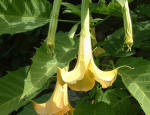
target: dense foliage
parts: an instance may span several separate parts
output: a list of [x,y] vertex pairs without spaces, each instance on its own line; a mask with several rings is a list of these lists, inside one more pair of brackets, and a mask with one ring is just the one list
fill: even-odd
[[[46,40],[49,30],[49,22],[51,25],[51,13],[53,6],[53,0],[0,0],[0,50],[1,53],[0,58],[0,115],[37,115],[32,105],[31,100],[41,103],[47,101],[53,92],[56,84],[56,79],[57,67],[63,68],[69,65],[69,70],[72,70],[76,64],[78,54],[79,39],[81,19],[81,1],[71,0],[62,0],[58,21],[57,30],[55,38],[55,47],[52,52],[48,49]],[[103,70],[111,70],[117,67],[124,65],[131,67],[132,68],[123,68],[119,69],[117,79],[110,88],[103,89],[100,84],[96,82],[94,88],[86,92],[77,92],[69,89],[69,100],[71,105],[75,108],[74,115],[150,115],[150,52],[150,13],[149,15],[150,7],[150,0],[128,0],[130,9],[130,13],[132,21],[133,35],[133,45],[130,51],[124,43],[124,35],[125,35],[121,5],[115,0],[93,0],[90,4],[90,12],[91,16],[90,21],[90,28],[92,35],[92,40],[94,60],[97,66]],[[70,31],[74,26],[75,34],[72,39],[70,36]],[[94,51],[97,47],[101,47],[102,51],[98,50]],[[92,29],[95,31],[92,34]]]

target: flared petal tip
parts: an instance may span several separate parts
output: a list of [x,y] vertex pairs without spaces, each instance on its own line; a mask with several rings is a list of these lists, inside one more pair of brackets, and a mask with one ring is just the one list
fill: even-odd
[[103,71],[98,68],[95,64],[93,60],[90,60],[89,66],[88,69],[90,73],[91,71],[91,73],[94,77],[94,79],[102,85],[102,88],[107,88],[111,86],[112,86],[112,85],[115,81],[117,77],[118,69],[125,67],[127,67],[131,69],[131,67],[130,66],[126,66],[126,65],[118,67],[115,69],[108,71]]
[[75,110],[72,106],[68,105],[68,106],[63,108],[63,109],[53,115],[73,115],[74,110]]
[[39,104],[32,100],[30,101],[32,102],[35,112],[39,115],[46,115],[47,114],[46,107],[46,103]]

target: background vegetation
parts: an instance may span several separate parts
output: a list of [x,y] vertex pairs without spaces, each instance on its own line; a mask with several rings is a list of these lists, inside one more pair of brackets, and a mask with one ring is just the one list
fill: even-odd
[[[76,36],[73,40],[68,39],[68,32],[74,24],[80,21],[80,1],[72,0],[64,0],[61,9],[56,38],[56,47],[55,52],[56,56],[52,56],[46,55],[46,49],[43,41],[45,40],[48,30],[48,24],[53,1],[40,0],[1,0],[0,3],[0,65],[0,115],[26,115],[30,112],[30,115],[36,115],[29,100],[33,98],[38,102],[45,102],[49,97],[53,91],[56,80],[56,66],[64,67],[68,63],[70,62],[70,69],[73,68],[76,62],[77,47],[80,27],[77,29]],[[76,107],[75,115],[101,115],[139,115],[150,114],[149,106],[150,106],[150,52],[149,54],[150,48],[150,0],[130,0],[130,7],[133,26],[134,45],[133,46],[132,51],[127,52],[125,47],[123,51],[124,37],[124,33],[122,16],[119,4],[113,3],[113,0],[93,0],[93,3],[89,5],[91,10],[96,30],[96,38],[98,42],[96,46],[102,46],[107,53],[97,56],[95,59],[98,66],[103,69],[109,69],[114,66],[124,65],[128,65],[135,68],[134,70],[122,69],[119,72],[119,76],[113,86],[107,89],[101,89],[101,85],[96,84],[94,88],[87,93],[81,92],[75,92],[69,89],[69,96],[72,106]],[[46,68],[41,70],[42,67]],[[66,2],[70,3],[72,4],[67,4]]]

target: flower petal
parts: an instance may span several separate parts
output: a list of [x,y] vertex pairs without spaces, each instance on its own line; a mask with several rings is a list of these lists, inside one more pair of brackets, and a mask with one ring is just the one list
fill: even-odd
[[85,74],[83,79],[76,82],[78,83],[74,84],[68,84],[71,89],[77,91],[87,91],[91,90],[94,86],[95,84],[95,80],[93,75],[87,71]]
[[84,75],[86,71],[86,68],[82,65],[84,64],[79,64],[78,62],[78,64],[73,70],[69,72],[64,68],[63,69],[59,68],[57,70],[61,73],[62,79],[65,83],[74,84],[78,81],[83,79]]
[[35,103],[37,102],[32,101],[33,106],[35,111],[36,111],[37,114],[42,115],[46,115],[47,113],[46,109],[45,111],[46,103],[41,104]]
[[35,111],[40,115],[63,115],[69,112],[70,113],[72,113],[73,109],[74,110],[69,103],[68,98],[68,85],[62,81],[62,79],[60,75],[61,75],[59,71],[57,73],[57,81],[55,89],[51,97],[46,103],[41,104],[35,103],[37,102],[32,102],[34,106]]
[[102,88],[106,88],[112,85],[115,80],[116,80],[117,74],[119,68],[113,69],[115,70],[107,71],[103,71],[98,68],[95,64],[93,60],[91,60],[89,64],[88,70],[92,73],[90,74],[93,74],[95,80],[99,82],[102,86]]
[[[86,70],[81,71],[83,70],[81,69],[82,70],[75,69],[75,70],[79,70],[75,72],[74,70],[74,74],[73,72],[72,75],[68,76],[68,77],[64,75],[63,77],[62,75],[62,79],[65,80],[65,81],[72,90],[79,91],[87,91],[93,88],[95,83],[95,81],[93,77],[94,76],[90,76],[92,75],[88,73],[88,71],[84,73],[82,72]],[[63,73],[64,72],[67,70],[58,68],[58,71]],[[68,72],[69,75],[71,72]]]

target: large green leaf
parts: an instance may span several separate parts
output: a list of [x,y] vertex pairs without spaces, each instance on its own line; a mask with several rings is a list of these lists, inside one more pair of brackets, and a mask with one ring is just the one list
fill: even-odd
[[[137,103],[133,103],[131,100],[131,97],[128,92],[124,89],[114,88],[116,89],[108,89],[103,95],[101,101],[111,106],[110,107],[113,111],[114,109],[115,115],[137,115],[139,111],[139,107],[140,107]],[[132,114],[131,112],[132,110]]]
[[0,34],[8,33],[12,34],[22,32],[27,32],[25,31],[31,30],[38,27],[43,25],[47,23],[49,20],[51,8],[50,2],[49,4],[47,0],[0,0]]
[[118,59],[117,65],[128,65],[134,68],[135,69],[128,69],[126,68],[120,69],[119,74],[120,74],[123,81],[123,82],[129,91],[139,103],[143,109],[146,114],[146,115],[150,115],[150,108],[149,110],[150,102],[150,61],[141,58],[137,58],[129,57],[127,58],[123,58],[119,60]]
[[58,32],[56,35],[56,39],[55,54],[53,55],[51,55],[47,49],[47,46],[43,44],[37,51],[35,56],[33,58],[33,63],[30,69],[28,76],[25,80],[24,92],[23,93],[22,98],[26,97],[26,95],[31,95],[43,87],[44,85],[51,76],[56,73],[56,68],[57,66],[62,67],[64,67],[70,60],[74,58],[76,53],[77,49],[73,40],[68,38],[67,34],[62,32]]
[[[56,41],[56,47],[60,49],[59,51],[56,49],[54,54],[53,55],[48,52],[47,47],[44,42],[41,47],[37,49],[36,53],[32,60],[33,60],[33,63],[30,68],[26,68],[26,72],[24,67],[20,71],[20,69],[14,72],[11,72],[2,78],[0,78],[0,114],[5,115],[6,115],[15,109],[19,108],[21,106],[26,103],[37,94],[44,88],[46,87],[49,80],[56,72],[56,66],[63,67],[68,64],[69,61],[75,57],[77,51],[77,47],[75,47],[75,44],[73,39],[69,39],[67,35],[67,33],[60,32],[57,34]],[[65,59],[64,61],[64,57],[68,57]],[[72,54],[70,53],[67,52],[72,52]]]
[[[11,111],[16,109],[17,108],[21,105],[22,105],[21,102],[20,98],[23,92],[24,84],[24,80],[27,75],[27,70],[26,72],[25,68],[20,68],[19,70],[12,72],[8,72],[8,73],[5,77],[1,78],[0,79],[0,114],[3,115],[9,115],[7,114],[11,112]],[[22,101],[23,103],[23,100]]]

